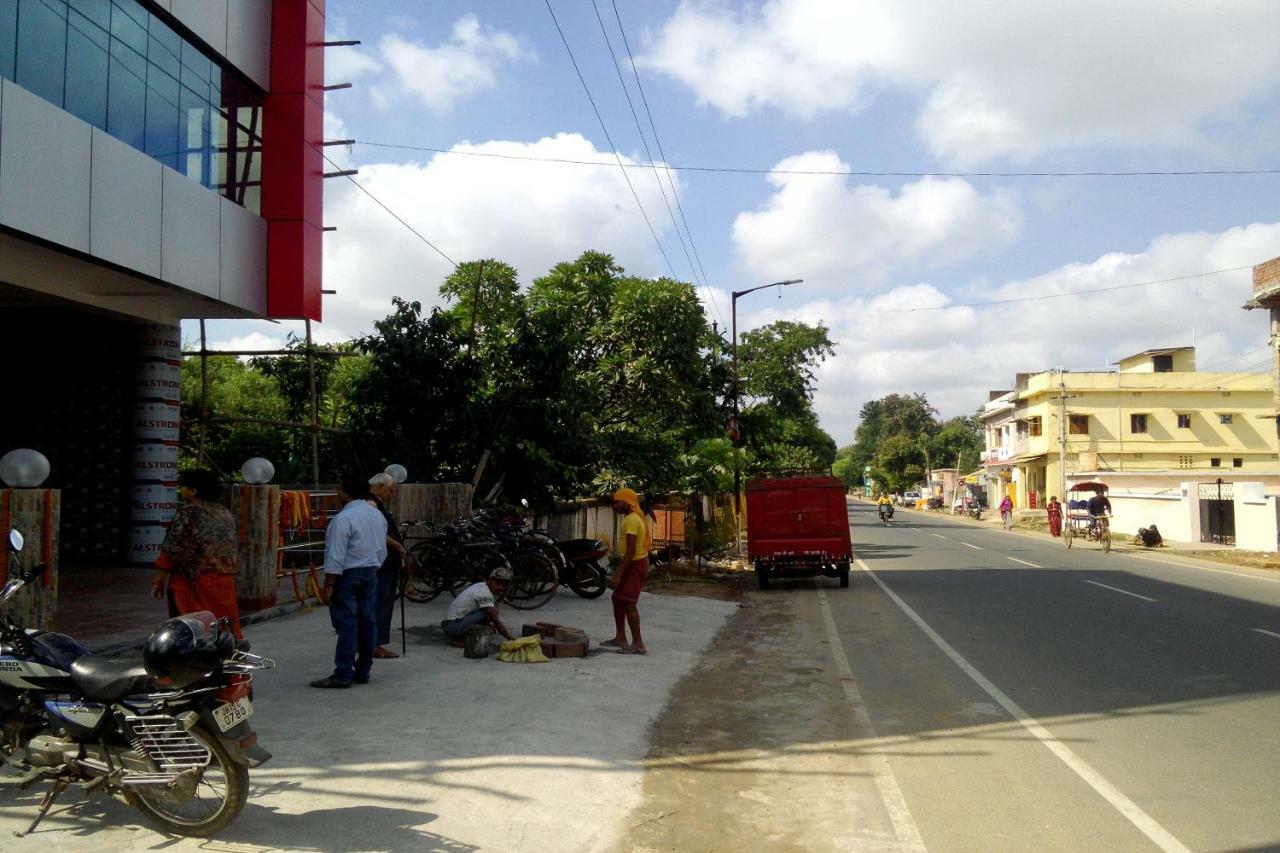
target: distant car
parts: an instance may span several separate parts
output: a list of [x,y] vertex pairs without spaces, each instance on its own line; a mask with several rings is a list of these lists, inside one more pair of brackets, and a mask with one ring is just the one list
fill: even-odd
[[906,491],[903,495],[903,501],[907,504],[913,504],[921,498],[921,493],[918,491]]

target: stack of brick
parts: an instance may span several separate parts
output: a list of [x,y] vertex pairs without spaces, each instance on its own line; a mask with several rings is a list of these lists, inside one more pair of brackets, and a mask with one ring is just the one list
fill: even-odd
[[584,657],[590,648],[589,636],[582,629],[563,626],[552,623],[539,622],[535,624],[525,624],[522,628],[522,636],[539,635],[541,638],[541,645],[543,653],[550,658]]

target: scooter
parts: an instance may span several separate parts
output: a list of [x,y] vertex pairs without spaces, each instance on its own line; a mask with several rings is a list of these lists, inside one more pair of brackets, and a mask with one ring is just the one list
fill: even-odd
[[879,515],[881,522],[887,525],[892,518],[894,513],[894,507],[890,504],[888,505],[879,505]]
[[[68,635],[21,627],[6,617],[0,619],[0,760],[23,773],[19,788],[52,781],[26,834],[34,831],[59,796],[72,784],[122,798],[164,833],[207,838],[229,824],[241,811],[248,795],[248,770],[272,758],[250,726],[252,671],[274,667],[273,661],[238,650],[228,620],[217,620],[206,611],[165,621],[147,640],[142,662],[124,662],[94,655]],[[22,534],[8,531],[9,564],[20,570],[0,591],[0,605],[36,580],[43,571],[21,572]]]

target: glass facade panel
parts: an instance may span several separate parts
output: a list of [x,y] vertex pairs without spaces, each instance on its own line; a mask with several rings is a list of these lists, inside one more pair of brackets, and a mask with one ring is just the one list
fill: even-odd
[[0,77],[12,80],[15,76],[17,33],[17,0],[0,0]]
[[62,105],[64,91],[64,77],[67,21],[67,10],[65,4],[56,0],[20,0],[18,10],[15,82],[37,95],[56,104]]
[[65,109],[99,129],[106,130],[109,63],[107,48],[109,37],[107,31],[94,22],[74,11],[68,19],[66,68]]
[[16,83],[200,183],[257,212],[260,181],[262,95],[236,73],[222,66],[135,0],[0,0],[0,76]]

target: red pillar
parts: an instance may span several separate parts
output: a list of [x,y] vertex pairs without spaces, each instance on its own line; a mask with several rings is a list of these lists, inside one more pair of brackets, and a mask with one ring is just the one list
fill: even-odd
[[324,77],[324,0],[273,0],[272,9],[270,88],[264,107],[262,186],[262,216],[268,223],[268,316],[275,318],[321,319],[324,160],[322,156]]

